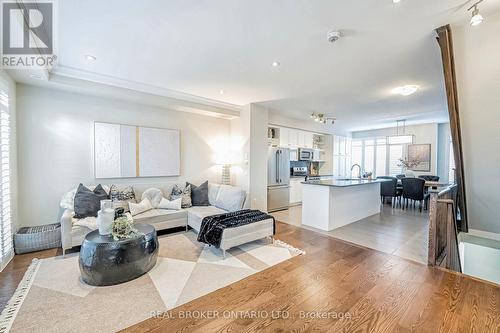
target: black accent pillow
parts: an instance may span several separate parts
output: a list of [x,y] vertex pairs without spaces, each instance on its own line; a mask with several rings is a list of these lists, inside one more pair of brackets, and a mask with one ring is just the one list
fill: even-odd
[[203,182],[200,186],[196,186],[188,182],[186,182],[186,186],[189,185],[191,186],[191,193],[192,205],[195,206],[208,206],[210,205],[208,197],[208,181]]
[[96,217],[98,212],[100,209],[100,200],[110,199],[108,195],[101,185],[96,186],[93,191],[89,189],[82,184],[80,184],[76,192],[74,199],[74,207],[75,217],[79,219],[90,217]]

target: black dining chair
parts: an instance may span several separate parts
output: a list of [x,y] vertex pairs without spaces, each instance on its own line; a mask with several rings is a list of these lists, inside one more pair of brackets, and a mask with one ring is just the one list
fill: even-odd
[[428,181],[438,182],[440,178],[439,176],[431,175],[421,175],[417,178],[425,179],[423,180]]
[[403,201],[403,209],[408,208],[409,201],[411,200],[414,208],[417,201],[419,202],[419,209],[421,213],[425,197],[424,190],[425,184],[425,180],[420,178],[414,178],[406,177],[401,180],[403,187],[402,193]]
[[377,179],[387,179],[391,181],[385,181],[381,183],[380,190],[380,194],[382,203],[385,203],[386,196],[391,198],[391,204],[393,208],[398,200],[396,199],[401,196],[401,191],[398,191],[397,186],[397,182],[398,182],[397,178],[393,177],[385,176],[379,176],[381,177],[377,177]]

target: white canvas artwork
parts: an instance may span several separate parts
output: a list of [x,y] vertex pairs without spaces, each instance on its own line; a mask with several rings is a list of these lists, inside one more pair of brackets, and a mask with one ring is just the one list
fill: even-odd
[[[180,174],[179,165],[180,167],[179,135],[179,131],[153,128],[139,127],[139,173],[141,177],[162,176],[177,176]],[[168,153],[163,153],[168,150]]]
[[103,123],[96,122],[94,133],[95,178],[155,177],[162,176],[180,176],[180,134],[178,130],[132,126],[126,125]]
[[111,178],[120,177],[121,172],[120,153],[120,125],[103,123],[95,123],[95,178]]

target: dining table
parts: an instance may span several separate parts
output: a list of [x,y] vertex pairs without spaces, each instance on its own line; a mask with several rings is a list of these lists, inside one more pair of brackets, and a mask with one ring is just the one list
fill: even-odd
[[[429,189],[427,188],[436,189],[448,186],[452,184],[446,182],[432,181],[425,181],[424,188]],[[398,179],[397,186],[402,188],[402,183],[401,179]]]

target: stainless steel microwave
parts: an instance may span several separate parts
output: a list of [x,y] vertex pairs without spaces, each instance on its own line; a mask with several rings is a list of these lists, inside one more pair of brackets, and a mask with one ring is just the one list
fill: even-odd
[[299,149],[299,160],[304,161],[312,161],[314,156],[314,152],[313,149]]

